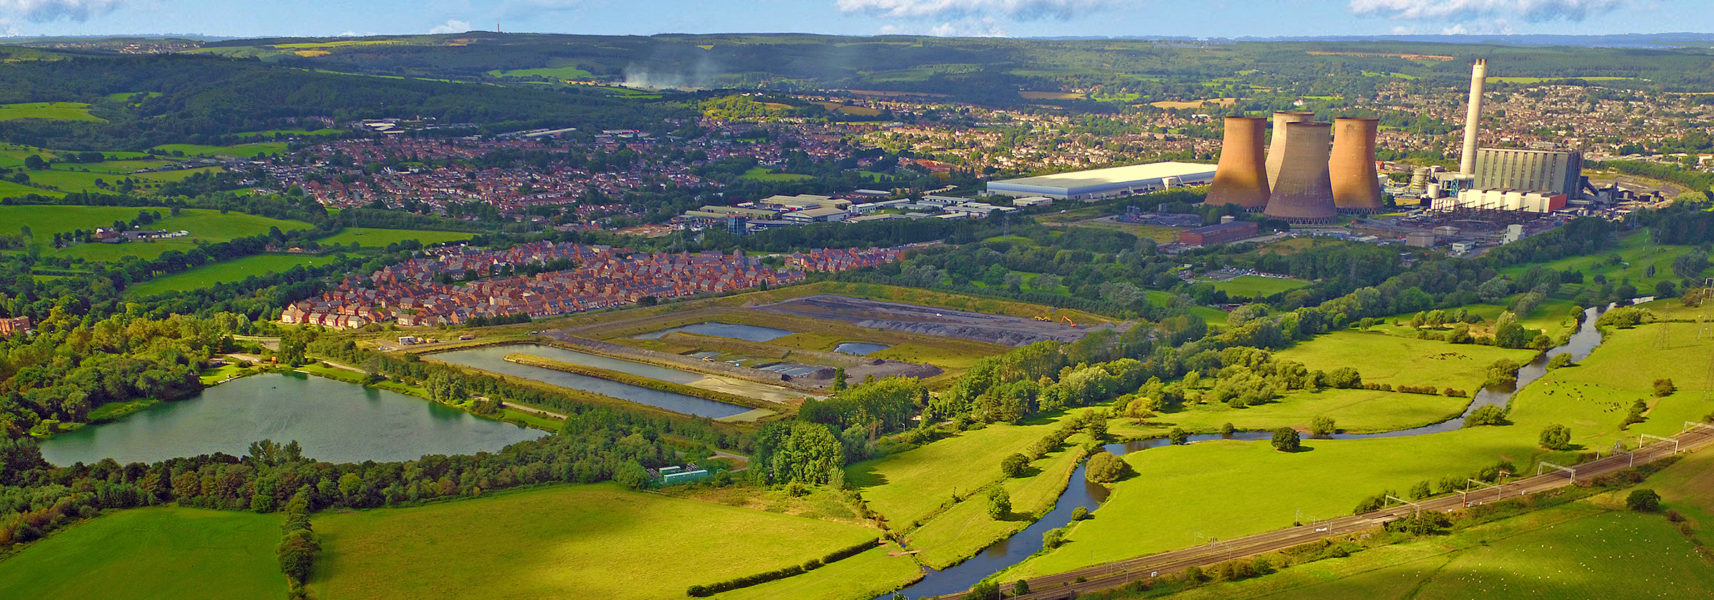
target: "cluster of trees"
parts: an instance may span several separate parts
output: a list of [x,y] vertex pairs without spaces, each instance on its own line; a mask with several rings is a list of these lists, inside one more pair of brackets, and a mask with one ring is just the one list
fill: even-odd
[[[320,549],[320,541],[309,520],[310,509],[308,493],[297,493],[284,505],[285,521],[282,525],[282,538],[276,549],[277,561],[288,580],[292,597],[300,599],[308,597],[304,587],[312,573],[315,555]],[[257,502],[266,503],[266,497],[257,496]]]
[[850,461],[861,460],[870,456],[876,441],[880,436],[902,430],[908,426],[929,398],[928,390],[919,378],[889,377],[841,389],[825,400],[806,399],[799,409],[798,419],[826,426],[837,433],[845,454]]

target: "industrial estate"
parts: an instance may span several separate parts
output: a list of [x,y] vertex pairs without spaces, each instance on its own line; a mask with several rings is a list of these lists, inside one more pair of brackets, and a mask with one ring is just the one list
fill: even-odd
[[[459,14],[432,34],[270,38],[173,36],[0,37],[0,598],[346,599],[517,598],[897,600],[1299,598],[1714,598],[1714,37],[1707,34],[1402,36],[1273,39],[1020,37],[1075,27],[1113,36],[1133,18],[1104,3],[829,3],[825,9],[667,3],[495,8],[509,20],[539,9],[595,28],[617,13],[632,32],[671,28],[666,15],[718,27],[731,12],[770,30],[781,12],[996,36],[757,34],[587,35],[472,31]],[[95,32],[175,4],[0,5],[0,30]],[[1468,12],[1547,32],[1577,18],[1649,18],[1651,8],[1613,2],[1561,12],[1493,1],[1478,9],[1420,8],[1455,25]],[[1235,24],[1272,35],[1331,10],[1418,27],[1428,20],[1406,9],[1294,3],[1279,23]],[[292,8],[317,23],[346,23],[362,10],[311,3]],[[1150,20],[1206,9],[1158,4]]]

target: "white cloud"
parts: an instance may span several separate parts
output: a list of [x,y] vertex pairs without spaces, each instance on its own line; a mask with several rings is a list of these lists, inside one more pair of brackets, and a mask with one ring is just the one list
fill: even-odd
[[1357,15],[1404,19],[1447,20],[1465,22],[1497,18],[1517,18],[1527,22],[1542,22],[1558,20],[1581,21],[1590,16],[1612,11],[1634,0],[1349,0],[1349,9]]
[[23,36],[22,30],[17,27],[10,19],[6,18],[0,17],[0,37],[8,37]]
[[[44,22],[62,19],[77,21],[87,21],[90,17],[105,14],[126,3],[128,0],[0,0],[0,14],[35,22]],[[9,19],[5,22],[11,24]]]
[[905,19],[918,19],[925,18],[961,20],[1003,19],[1017,21],[1039,20],[1048,18],[1065,20],[1112,5],[1116,0],[836,0],[836,6],[841,12],[867,14],[884,18]]
[[433,27],[427,32],[430,34],[440,34],[461,33],[469,31],[473,28],[470,23],[465,21],[454,19],[448,19],[445,23]]

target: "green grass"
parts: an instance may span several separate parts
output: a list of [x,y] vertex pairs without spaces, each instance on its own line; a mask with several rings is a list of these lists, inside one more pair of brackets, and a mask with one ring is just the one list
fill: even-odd
[[1230,298],[1261,298],[1302,288],[1311,284],[1306,281],[1293,278],[1277,278],[1242,275],[1232,279],[1210,283],[1214,288],[1225,292]]
[[1650,477],[1642,487],[1654,488],[1662,495],[1665,506],[1686,516],[1694,527],[1695,535],[1704,545],[1714,545],[1714,452],[1700,451],[1685,457],[1679,462]]
[[764,167],[753,167],[746,172],[742,177],[751,180],[765,182],[787,182],[807,180],[815,178],[811,175],[775,172],[771,169]]
[[409,240],[415,240],[427,245],[446,242],[463,241],[471,238],[474,234],[457,232],[407,230],[348,227],[335,234],[317,241],[324,245],[336,244],[345,245],[356,243],[365,248],[383,248],[389,245]]
[[[168,250],[185,251],[195,247],[197,240],[212,243],[265,234],[274,226],[286,231],[310,228],[306,223],[275,219],[234,212],[223,213],[208,209],[182,209],[177,217],[164,207],[122,207],[55,205],[0,206],[0,222],[13,233],[26,226],[32,230],[33,246],[41,248],[45,256],[60,256],[99,261],[116,261],[125,256],[153,259]],[[111,226],[114,221],[129,221],[145,210],[162,212],[163,219],[147,226],[151,229],[189,231],[191,236],[151,242],[133,242],[118,244],[86,243],[55,250],[49,248],[54,233],[68,233],[76,229],[91,231],[98,227]]]
[[1056,419],[1039,419],[1024,425],[991,425],[979,430],[965,432],[915,449],[847,467],[847,482],[860,490],[872,509],[885,516],[894,529],[904,529],[950,503],[955,493],[962,498],[977,490],[1002,479],[999,464],[1004,457],[1024,450],[1057,427]]
[[1413,339],[1370,332],[1337,331],[1274,353],[1278,358],[1302,363],[1310,369],[1327,371],[1348,366],[1356,368],[1366,383],[1384,383],[1397,385],[1452,387],[1472,394],[1486,379],[1486,369],[1498,359],[1508,358],[1521,363],[1532,359],[1535,352],[1466,344],[1456,345],[1438,341]]
[[331,263],[335,260],[334,256],[275,254],[267,254],[246,257],[229,261],[201,266],[188,271],[154,279],[133,285],[124,291],[128,297],[143,297],[171,292],[188,291],[207,288],[217,284],[242,281],[250,277],[285,272],[296,266],[314,267]]
[[[1638,289],[1640,295],[1653,295],[1656,284],[1661,281],[1677,282],[1680,278],[1671,269],[1672,262],[1681,255],[1698,250],[1689,246],[1653,244],[1647,231],[1638,231],[1622,237],[1616,247],[1602,253],[1561,259],[1541,264],[1545,268],[1563,271],[1574,270],[1584,273],[1584,283],[1562,285],[1561,295],[1572,295],[1582,287],[1601,288],[1600,284],[1594,282],[1594,276],[1601,275],[1616,285],[1627,280]],[[1501,270],[1502,274],[1515,278],[1527,270],[1530,265],[1520,265]],[[1654,270],[1654,276],[1648,274],[1651,266]],[[1619,257],[1616,263],[1610,259],[1614,256]]]
[[712,596],[721,600],[772,600],[786,598],[797,600],[848,600],[876,597],[915,581],[923,575],[919,566],[908,556],[889,556],[899,550],[895,545],[874,549],[805,574]]
[[[935,517],[907,535],[906,542],[912,549],[921,550],[916,559],[933,568],[946,568],[1029,526],[1037,515],[1050,511],[1067,485],[1083,485],[1082,481],[1067,481],[1085,454],[1079,448],[1062,450],[1035,461],[1030,467],[1034,474],[1024,477],[1006,479],[999,484],[1011,495],[1014,514],[1003,521],[994,519],[988,514],[986,494],[976,494]],[[1072,444],[1087,441],[1086,437],[1072,439]]]
[[1212,585],[1171,596],[1180,600],[1269,598],[1278,599],[1366,598],[1379,600],[1502,597],[1548,599],[1698,597],[1714,596],[1714,571],[1661,516],[1603,510],[1586,501],[1478,526],[1451,535],[1367,550],[1349,557],[1306,564],[1254,580]]
[[180,181],[198,173],[218,173],[224,170],[220,167],[205,167],[145,173],[131,173],[136,168],[147,168],[164,165],[167,161],[147,160],[128,160],[109,163],[75,164],[58,163],[48,169],[27,171],[30,182],[26,185],[33,189],[10,195],[21,195],[31,192],[41,193],[58,192],[62,197],[64,193],[87,192],[111,193],[122,179],[129,178],[136,182],[140,190],[146,191],[159,188],[162,184]]
[[69,102],[38,102],[28,103],[0,104],[0,121],[20,119],[39,119],[73,121],[106,122],[105,120],[89,114],[89,104]]
[[560,80],[589,80],[594,78],[593,74],[574,65],[510,70],[506,71],[494,70],[489,72],[490,76],[501,77],[541,77]]
[[1231,423],[1239,429],[1260,430],[1290,427],[1307,429],[1316,416],[1331,416],[1341,430],[1352,432],[1388,431],[1432,424],[1459,414],[1470,403],[1470,398],[1409,394],[1357,389],[1328,389],[1318,392],[1297,391],[1285,395],[1271,403],[1240,409],[1217,403],[1190,405],[1177,412],[1160,414],[1147,420],[1151,422],[1166,423],[1192,431],[1205,432],[1217,431],[1223,423]]
[[[612,484],[551,487],[417,507],[317,515],[314,524],[324,543],[309,587],[312,598],[588,598],[682,598],[688,585],[715,582],[793,565],[880,535],[875,529],[624,490]],[[867,557],[850,567],[849,577],[868,582],[903,575],[897,564]]]
[[117,511],[77,525],[28,547],[0,563],[0,598],[209,599],[286,597],[287,583],[276,562],[274,550],[280,539],[280,517],[246,512],[157,507]]
[[220,146],[193,144],[165,144],[157,146],[154,149],[170,153],[181,152],[186,156],[219,156],[237,158],[253,158],[265,154],[285,154],[288,145],[284,142],[255,142],[226,146]]
[[243,138],[249,138],[264,137],[271,138],[277,135],[308,137],[337,136],[347,133],[344,129],[325,128],[316,130],[296,129],[281,129],[239,133],[234,135]]

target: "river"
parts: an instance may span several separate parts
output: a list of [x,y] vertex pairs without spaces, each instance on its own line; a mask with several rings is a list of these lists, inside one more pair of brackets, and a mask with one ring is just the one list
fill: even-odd
[[632,385],[595,377],[504,361],[505,355],[517,353],[536,355],[563,362],[606,369],[686,385],[701,380],[703,376],[678,370],[533,344],[489,346],[427,355],[432,359],[537,381],[566,388],[581,390],[695,416],[719,418],[740,414],[753,409],[691,396]]
[[538,438],[546,432],[479,418],[464,411],[405,395],[297,373],[254,375],[214,386],[189,399],[158,404],[113,423],[94,425],[54,436],[39,445],[47,461],[60,466],[111,458],[121,463],[147,462],[219,452],[242,456],[252,442],[268,438],[278,442],[299,441],[306,456],[329,462],[394,461],[415,459],[428,454],[470,454],[481,451],[497,451],[513,443]]
[[[919,598],[963,592],[984,579],[1021,562],[1042,549],[1044,533],[1070,523],[1071,514],[1080,506],[1094,513],[1107,498],[1109,489],[1086,481],[1084,465],[1079,465],[1051,511],[1019,533],[995,543],[958,565],[939,571],[929,570],[922,580],[900,591],[908,598]],[[1602,337],[1595,323],[1601,311],[1595,308],[1585,310],[1585,318],[1566,343],[1551,349],[1520,369],[1516,386],[1491,386],[1478,391],[1462,415],[1436,424],[1387,432],[1363,434],[1333,434],[1322,439],[1360,439],[1422,435],[1452,431],[1463,427],[1463,417],[1482,406],[1493,405],[1506,406],[1517,389],[1532,383],[1546,374],[1548,360],[1560,354],[1570,354],[1575,362],[1584,360],[1602,343]],[[1170,444],[1168,439],[1157,437],[1105,445],[1107,451],[1120,455]],[[1260,441],[1271,439],[1271,432],[1237,432],[1231,435],[1205,434],[1191,436],[1191,442],[1225,439]],[[887,593],[876,600],[887,600],[893,596]]]

